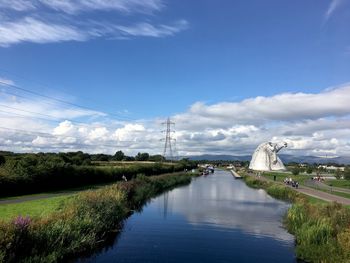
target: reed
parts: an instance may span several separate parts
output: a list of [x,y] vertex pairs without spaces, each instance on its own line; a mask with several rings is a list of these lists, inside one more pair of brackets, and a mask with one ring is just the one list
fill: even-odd
[[344,262],[350,262],[350,209],[338,203],[313,203],[304,195],[297,192],[290,188],[283,185],[268,181],[262,181],[257,178],[251,177],[244,177],[248,186],[265,189],[267,193],[276,198],[292,202],[292,205],[287,212],[284,222],[285,226],[290,233],[294,234],[296,241],[296,256],[301,259],[307,262],[337,263]]

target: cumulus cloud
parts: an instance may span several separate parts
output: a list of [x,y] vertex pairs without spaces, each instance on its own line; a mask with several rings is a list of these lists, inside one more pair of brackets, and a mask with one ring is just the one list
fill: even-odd
[[[155,11],[160,11],[164,6],[161,0],[101,0],[97,1],[83,0],[72,1],[64,0],[40,0],[34,1],[16,0],[12,1],[0,0],[0,8],[7,10],[8,16],[0,16],[0,46],[5,47],[24,42],[41,43],[53,43],[67,41],[86,41],[92,39],[104,37],[110,39],[123,39],[131,37],[164,37],[171,36],[188,28],[188,22],[183,19],[177,20],[173,22],[157,24],[149,22],[144,22],[145,19],[149,20],[149,13]],[[131,24],[122,19],[116,19],[116,17],[109,17],[102,20],[97,17],[94,13],[107,12],[117,12],[117,16],[121,18],[126,14],[130,15],[134,13],[143,13],[136,19],[141,22],[135,22]]]
[[[177,139],[173,146],[180,156],[198,154],[227,154],[244,155],[251,154],[258,144],[265,141],[286,141],[289,147],[282,152],[297,155],[339,155],[350,156],[350,108],[347,103],[350,98],[350,85],[347,84],[339,87],[328,89],[318,93],[285,93],[267,97],[258,97],[246,99],[238,102],[222,102],[210,105],[199,102],[195,103],[186,111],[171,117],[176,124],[176,133],[172,136]],[[0,96],[0,144],[3,149],[17,151],[66,151],[81,150],[93,153],[103,152],[111,154],[118,150],[122,150],[127,154],[134,155],[138,152],[148,152],[152,154],[162,153],[164,142],[159,140],[165,136],[161,132],[162,128],[161,121],[157,118],[145,121],[115,121],[103,113],[71,108],[61,104],[48,104],[18,100],[13,101]],[[34,112],[44,112],[53,116],[55,121],[38,120],[36,114],[7,109],[11,114],[2,113],[2,105]],[[13,114],[25,114],[26,118],[21,118]],[[56,121],[58,117],[67,118],[60,120]],[[18,131],[20,128],[29,132]],[[83,123],[79,121],[82,117]]]
[[196,103],[192,105],[188,112],[174,116],[175,121],[183,128],[192,129],[204,128],[209,125],[216,127],[229,127],[231,123],[242,124],[251,124],[260,125],[275,121],[279,121],[283,122],[300,120],[317,119],[324,117],[333,116],[339,117],[348,115],[350,112],[350,107],[347,106],[350,99],[350,85],[345,86],[325,91],[317,94],[299,93],[286,93],[277,95],[270,97],[259,97],[247,99],[240,102],[224,102],[211,105],[207,105],[201,102]]

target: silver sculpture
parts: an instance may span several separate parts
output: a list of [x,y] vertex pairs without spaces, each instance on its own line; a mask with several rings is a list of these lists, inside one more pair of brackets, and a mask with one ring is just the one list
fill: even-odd
[[277,155],[277,154],[282,148],[287,147],[287,143],[285,142],[274,143],[270,142],[266,142],[259,145],[255,151],[252,157],[252,159],[250,163],[249,168],[250,169],[258,171],[271,171],[286,170],[285,166]]

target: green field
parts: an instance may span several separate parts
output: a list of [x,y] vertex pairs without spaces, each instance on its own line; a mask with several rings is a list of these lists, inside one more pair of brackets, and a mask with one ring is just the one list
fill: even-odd
[[341,179],[337,179],[335,180],[326,180],[324,183],[328,185],[333,185],[331,186],[343,188],[350,189],[350,180]]
[[73,195],[67,195],[63,196],[53,197],[43,199],[23,202],[19,203],[9,204],[0,205],[0,220],[8,221],[14,218],[19,215],[25,216],[36,217],[42,217],[59,210],[68,201],[74,198]]
[[300,185],[301,184],[302,184],[307,180],[311,178],[311,176],[305,174],[293,175],[292,173],[288,173],[270,172],[265,172],[264,171],[263,176],[271,180],[275,179],[274,178],[275,175],[276,177],[276,181],[281,182],[283,182],[286,177],[291,178],[292,178],[293,181],[298,181]]

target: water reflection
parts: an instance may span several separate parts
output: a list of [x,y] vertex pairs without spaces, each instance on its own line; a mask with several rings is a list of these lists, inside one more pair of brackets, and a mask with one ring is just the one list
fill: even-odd
[[282,240],[290,241],[294,238],[286,232],[281,230],[281,224],[282,216],[288,208],[288,204],[278,201],[267,195],[265,191],[247,188],[241,180],[235,180],[223,171],[219,171],[212,175],[206,178],[203,177],[196,179],[197,181],[186,188],[179,188],[171,191],[163,201],[163,207],[168,209],[172,213],[179,213],[185,216],[190,223],[195,224],[211,224],[220,227],[236,229],[240,229],[246,232],[258,235],[268,236]]
[[270,197],[263,191],[248,188],[242,181],[236,180],[227,172],[221,171],[207,177],[196,178],[190,185],[177,188],[154,199],[146,205],[140,213],[135,213],[126,221],[122,232],[115,241],[113,245],[87,258],[80,258],[78,262],[179,262],[196,262],[201,263],[224,262],[257,262],[261,263],[282,262],[295,262],[294,249],[294,239],[281,226],[282,217],[288,207],[286,203],[278,201]]

